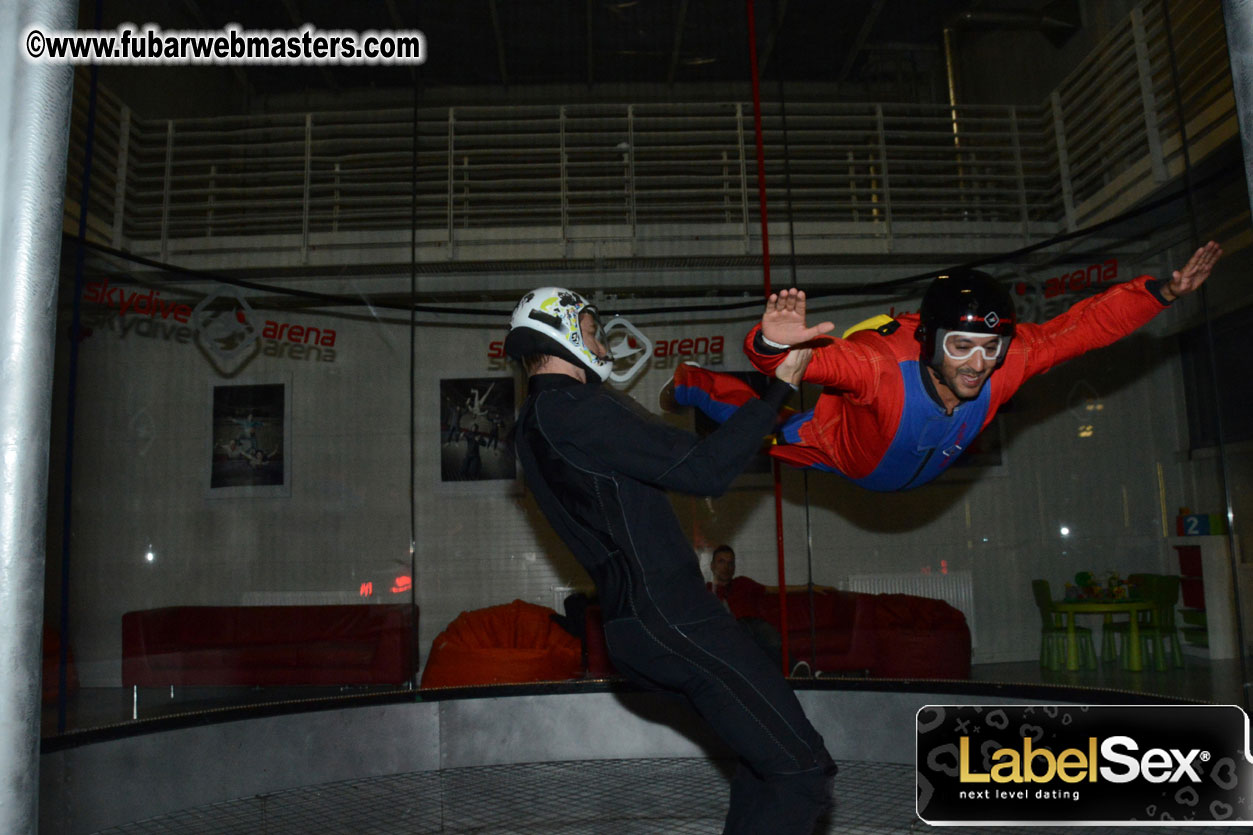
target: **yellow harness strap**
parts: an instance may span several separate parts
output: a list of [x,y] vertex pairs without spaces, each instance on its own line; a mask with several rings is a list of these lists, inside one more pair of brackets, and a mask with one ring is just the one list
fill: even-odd
[[894,322],[894,318],[886,314],[879,314],[852,326],[843,333],[842,338],[847,338],[852,334],[858,331],[867,330],[877,330]]

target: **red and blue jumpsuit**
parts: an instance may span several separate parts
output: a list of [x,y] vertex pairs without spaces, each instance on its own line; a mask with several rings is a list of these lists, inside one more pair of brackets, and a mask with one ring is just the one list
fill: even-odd
[[[1081,301],[1044,324],[1019,323],[1002,365],[994,370],[976,398],[962,402],[948,415],[920,358],[920,346],[914,335],[920,318],[915,314],[902,315],[878,330],[861,330],[818,347],[803,379],[824,387],[813,409],[789,415],[779,429],[770,454],[789,464],[839,473],[862,487],[882,492],[911,489],[935,479],[952,463],[1027,379],[1088,351],[1111,344],[1147,323],[1169,303],[1159,293],[1163,281],[1143,276]],[[682,405],[693,405],[720,422],[756,394],[740,379],[690,365],[680,365],[675,374],[675,399]],[[745,350],[756,369],[770,375],[787,353],[771,349],[759,338],[760,324],[746,336]]]

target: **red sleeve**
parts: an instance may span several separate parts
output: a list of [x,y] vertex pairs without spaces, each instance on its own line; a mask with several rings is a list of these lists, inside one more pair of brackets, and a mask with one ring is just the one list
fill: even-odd
[[754,367],[763,374],[771,375],[786,356],[787,351],[771,354],[764,354],[756,351],[754,345],[756,336],[761,330],[761,324],[756,324],[745,337],[744,346],[745,353]]
[[735,618],[752,617],[760,617],[762,599],[765,593],[765,587],[756,581],[744,576],[737,576],[732,579],[726,597],[728,606]]
[[[894,360],[856,341],[828,337],[814,349],[813,357],[804,375],[804,382],[837,389],[847,394],[852,402],[864,402],[873,397],[880,364],[885,358],[894,364]],[[755,368],[763,374],[771,375],[787,355],[786,351],[775,354],[764,354],[755,350],[755,338],[761,327],[758,323],[747,335],[744,344],[744,351]]]
[[1118,285],[1098,295],[1082,300],[1060,315],[1042,324],[1023,323],[1017,326],[1007,363],[1015,353],[1022,355],[1022,380],[1046,371],[1059,364],[1094,349],[1107,346],[1130,334],[1150,321],[1167,306],[1146,285],[1153,279],[1147,275]]

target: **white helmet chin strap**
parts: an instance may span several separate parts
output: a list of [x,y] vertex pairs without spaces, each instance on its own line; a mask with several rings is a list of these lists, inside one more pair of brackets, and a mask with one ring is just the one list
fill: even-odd
[[[615,370],[610,374],[609,381],[622,385],[633,379],[643,371],[652,357],[653,343],[636,327],[624,318],[619,316],[602,325],[602,333],[606,341],[606,348],[615,361],[624,360],[634,355],[639,354],[630,367],[623,371]],[[621,332],[615,342],[615,331]],[[633,337],[636,346],[630,345]]]

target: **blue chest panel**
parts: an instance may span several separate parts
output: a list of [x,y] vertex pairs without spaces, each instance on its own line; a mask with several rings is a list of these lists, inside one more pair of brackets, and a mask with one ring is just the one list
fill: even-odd
[[933,480],[951,464],[980,431],[988,412],[991,386],[986,383],[975,400],[962,402],[951,416],[926,392],[917,360],[899,363],[905,392],[900,422],[892,442],[873,472],[854,482],[865,488],[878,491],[897,491],[912,488]]

